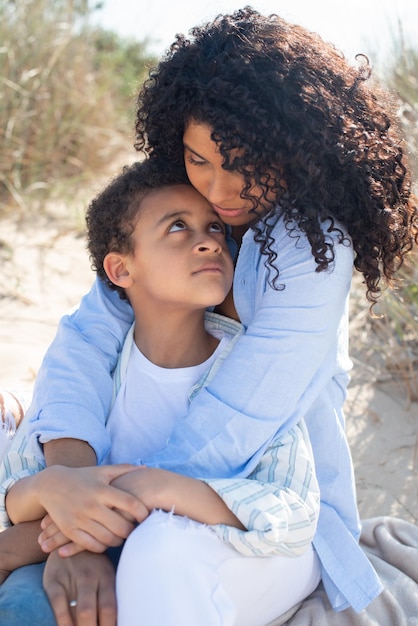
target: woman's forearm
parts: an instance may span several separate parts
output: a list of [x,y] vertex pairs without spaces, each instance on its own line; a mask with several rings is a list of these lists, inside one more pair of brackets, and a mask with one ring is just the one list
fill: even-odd
[[38,536],[41,530],[39,521],[33,521],[16,525],[6,529],[0,533],[0,584],[4,581],[11,572],[20,567],[27,565],[44,561],[47,556],[41,549],[38,543]]
[[118,356],[126,334],[133,321],[133,312],[128,302],[120,298],[118,294],[105,286],[100,279],[96,279],[90,291],[82,300],[78,308],[61,319],[56,336],[44,357],[34,390],[32,404],[29,410],[30,418],[28,427],[29,437],[36,440],[56,437],[58,431],[64,437],[80,437],[89,442],[101,463],[108,451],[110,440],[105,425],[112,396],[112,372],[116,364]]
[[92,447],[85,441],[69,438],[63,438],[61,439],[51,440],[43,445],[44,454],[46,465],[49,466],[57,464],[69,467],[76,467],[95,466],[97,463],[97,457]]

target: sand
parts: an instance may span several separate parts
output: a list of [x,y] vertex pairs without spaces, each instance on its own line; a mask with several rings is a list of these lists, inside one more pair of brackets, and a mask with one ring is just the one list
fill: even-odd
[[[3,278],[0,290],[0,386],[12,388],[30,394],[44,354],[55,334],[58,322],[62,315],[75,305],[92,284],[94,276],[90,266],[83,236],[65,222],[44,217],[22,223],[10,218],[0,222],[0,260]],[[351,347],[354,365],[346,408],[347,431],[355,466],[360,516],[364,518],[385,515],[399,517],[418,524],[418,461],[416,457],[418,422],[418,402],[409,402],[404,386],[388,377],[383,377],[365,360],[366,350],[364,334],[359,338],[359,316],[356,315],[356,328],[352,329]]]

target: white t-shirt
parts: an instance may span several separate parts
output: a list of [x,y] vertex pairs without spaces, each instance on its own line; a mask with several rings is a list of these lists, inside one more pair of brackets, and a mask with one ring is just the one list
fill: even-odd
[[175,422],[188,414],[189,393],[193,385],[202,377],[225,347],[232,337],[223,331],[211,329],[210,333],[219,339],[219,344],[213,354],[204,362],[196,366],[170,369],[157,366],[146,358],[132,340],[131,349],[127,369],[106,425],[111,439],[111,450],[104,463],[109,464],[146,462],[147,456],[163,448],[171,435]]

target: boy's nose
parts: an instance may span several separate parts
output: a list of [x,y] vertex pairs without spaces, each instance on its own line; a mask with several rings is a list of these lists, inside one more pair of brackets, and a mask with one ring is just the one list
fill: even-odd
[[209,234],[204,237],[199,239],[195,245],[196,251],[200,253],[203,252],[216,252],[220,253],[223,249],[221,243],[215,238],[210,236]]

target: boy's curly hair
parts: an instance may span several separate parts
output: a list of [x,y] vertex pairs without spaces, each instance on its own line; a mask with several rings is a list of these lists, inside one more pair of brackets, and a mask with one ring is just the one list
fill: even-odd
[[87,244],[93,269],[107,285],[118,292],[121,298],[126,299],[126,295],[124,289],[112,283],[107,276],[103,266],[104,257],[110,252],[117,252],[125,254],[134,253],[132,235],[140,213],[140,204],[149,191],[178,184],[190,184],[183,168],[170,167],[166,160],[153,158],[126,166],[122,170],[89,205],[86,213],[87,235]]
[[[221,15],[205,26],[193,28],[190,40],[180,35],[141,88],[138,98],[135,148],[149,155],[164,155],[171,163],[179,165],[183,162],[183,136],[186,125],[191,120],[208,125],[224,159],[224,168],[242,172],[246,183],[241,196],[247,199],[253,181],[264,189],[262,205],[252,198],[254,209],[261,217],[252,228],[270,267],[274,272],[273,286],[281,270],[273,264],[277,255],[272,249],[274,224],[282,216],[289,232],[298,227],[306,233],[319,271],[326,270],[334,259],[333,246],[324,235],[320,224],[330,219],[330,230],[337,231],[343,241],[337,222],[346,228],[353,242],[356,268],[364,275],[369,300],[374,303],[381,290],[381,282],[391,284],[407,253],[418,240],[418,208],[411,191],[411,183],[391,97],[369,81],[371,71],[366,57],[358,56],[358,67],[351,66],[334,46],[300,26],[290,24],[276,15],[265,17],[249,7],[228,15]],[[269,189],[275,192],[277,199],[275,208],[266,200]],[[237,147],[241,156],[235,157],[229,154]]]

